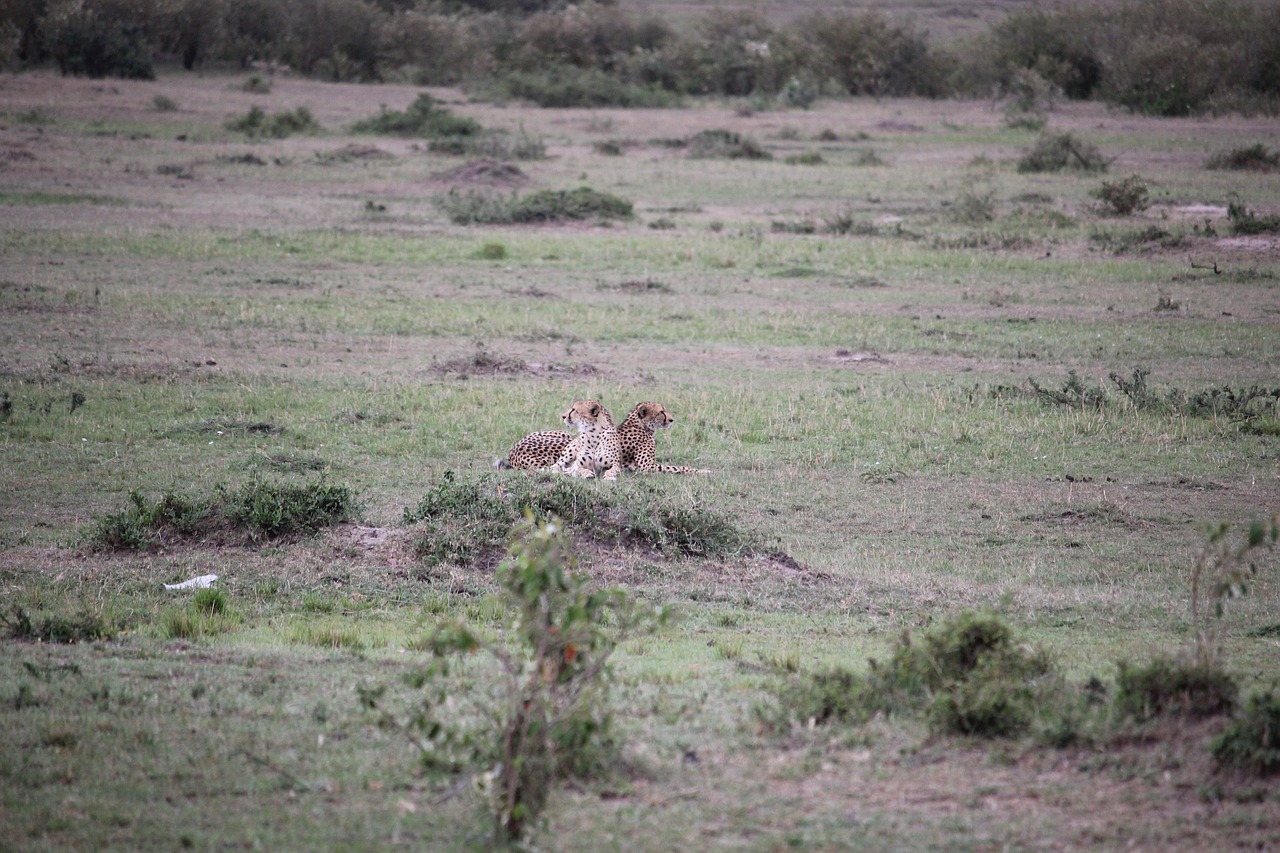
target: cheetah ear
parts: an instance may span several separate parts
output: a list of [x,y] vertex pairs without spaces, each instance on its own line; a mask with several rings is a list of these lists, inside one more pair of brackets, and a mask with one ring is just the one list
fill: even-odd
[[648,406],[644,403],[637,403],[636,410],[638,417],[643,418],[647,417],[650,413]]
[[593,404],[589,410],[589,414],[594,417],[598,415],[600,408],[599,404]]

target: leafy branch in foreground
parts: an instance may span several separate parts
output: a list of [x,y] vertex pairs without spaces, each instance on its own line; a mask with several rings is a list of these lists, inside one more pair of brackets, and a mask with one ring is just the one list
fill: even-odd
[[[487,639],[462,622],[439,627],[428,644],[434,660],[414,676],[412,684],[423,689],[422,702],[404,723],[383,712],[381,724],[402,731],[419,750],[429,771],[455,773],[471,770],[474,787],[484,795],[492,815],[495,841],[514,842],[524,838],[543,812],[556,780],[584,777],[603,765],[602,753],[616,747],[610,736],[612,717],[606,703],[610,655],[625,638],[656,629],[669,618],[666,609],[641,606],[619,589],[594,589],[574,571],[576,563],[562,523],[556,518],[537,523],[529,514],[498,572],[507,611],[512,617],[504,638]],[[462,655],[483,649],[497,662],[501,682],[484,728],[464,728],[449,677]],[[380,694],[366,690],[362,696],[367,707],[376,708]]]
[[[1234,541],[1231,535],[1231,525],[1224,523],[1210,528],[1206,542],[1192,567],[1191,576],[1191,621],[1195,633],[1196,657],[1202,661],[1214,659],[1218,651],[1218,626],[1229,602],[1245,594],[1257,572],[1256,564],[1250,558],[1255,551],[1274,551],[1280,536],[1280,514],[1265,522],[1253,521],[1243,542]],[[1213,620],[1205,610],[1203,598],[1211,605]]]

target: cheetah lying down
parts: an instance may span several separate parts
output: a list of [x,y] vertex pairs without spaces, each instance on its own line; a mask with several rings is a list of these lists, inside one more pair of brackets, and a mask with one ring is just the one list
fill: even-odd
[[[621,466],[629,471],[644,473],[710,473],[709,469],[659,464],[656,459],[655,430],[670,427],[674,420],[660,403],[650,401],[637,404],[616,431],[621,450]],[[539,431],[527,435],[514,444],[506,459],[495,462],[495,467],[502,469],[518,468],[539,470],[554,469],[576,437],[565,431]],[[565,414],[566,422],[572,409]],[[576,405],[594,401],[579,401]]]

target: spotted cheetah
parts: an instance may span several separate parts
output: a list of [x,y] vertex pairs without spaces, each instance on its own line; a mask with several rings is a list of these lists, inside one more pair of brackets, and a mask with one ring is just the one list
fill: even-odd
[[596,477],[606,480],[616,480],[622,465],[622,448],[611,414],[599,402],[592,400],[583,400],[575,402],[561,417],[567,426],[576,426],[579,430],[579,435],[572,439],[551,468],[557,471],[584,478]]
[[[627,470],[640,473],[710,473],[707,469],[657,464],[656,459],[655,431],[670,427],[674,420],[660,403],[650,401],[637,404],[617,429],[618,437],[622,447],[622,466]],[[563,431],[539,431],[527,435],[514,444],[505,460],[498,460],[493,464],[500,469],[546,469],[552,467],[563,454],[574,438],[573,434]]]
[[633,472],[654,472],[686,474],[711,472],[707,469],[659,464],[656,460],[656,450],[655,433],[657,429],[669,428],[674,420],[660,403],[650,401],[638,403],[617,430],[622,447],[622,457],[623,467]]
[[496,460],[493,466],[499,469],[522,469],[535,470],[547,468],[555,464],[575,437],[570,433],[562,431],[538,431],[525,436],[514,444],[505,459]]

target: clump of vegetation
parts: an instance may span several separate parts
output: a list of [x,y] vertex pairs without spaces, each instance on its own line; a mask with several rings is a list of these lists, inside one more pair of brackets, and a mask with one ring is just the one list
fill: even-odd
[[162,636],[167,639],[179,639],[196,640],[205,637],[229,632],[242,623],[243,617],[231,607],[229,598],[225,591],[217,588],[205,588],[197,591],[185,608],[169,610],[164,616],[160,629]]
[[520,224],[568,221],[626,219],[631,218],[634,208],[630,201],[586,187],[571,190],[543,190],[520,197],[472,190],[461,192],[455,189],[433,200],[455,224]]
[[763,720],[775,729],[835,722],[862,724],[876,715],[923,717],[934,732],[989,737],[1009,736],[1026,731],[1037,717],[1050,711],[1055,703],[1048,700],[1062,685],[1047,656],[1016,641],[1008,625],[994,614],[965,611],[941,622],[920,637],[903,634],[886,663],[871,660],[866,675],[842,668],[787,678],[777,707],[757,709]]
[[1197,718],[1229,713],[1235,705],[1238,688],[1234,679],[1215,661],[1207,659],[1191,659],[1174,656],[1159,656],[1144,664],[1136,665],[1126,661],[1119,661],[1115,705],[1119,713],[1144,721],[1163,714],[1174,713]]
[[988,189],[984,190],[972,185],[964,188],[957,198],[953,206],[953,216],[958,223],[969,225],[980,225],[993,221],[996,217],[996,203],[994,190]]
[[1124,216],[1145,210],[1149,207],[1149,190],[1145,181],[1139,175],[1132,175],[1119,181],[1111,182],[1103,182],[1101,186],[1092,191],[1091,195],[1099,200],[1106,212],[1116,215]]
[[383,105],[376,116],[356,122],[352,127],[352,132],[371,134],[432,139],[479,136],[483,130],[482,125],[474,119],[455,115],[439,105],[433,97],[426,93],[421,93],[405,111],[389,110]]
[[227,120],[225,127],[229,130],[243,133],[252,138],[284,138],[297,134],[312,134],[320,131],[320,127],[307,107],[300,107],[292,111],[281,111],[268,116],[262,108],[254,106],[244,116]]
[[1206,164],[1206,168],[1212,170],[1242,170],[1268,172],[1280,168],[1280,151],[1273,151],[1260,142],[1250,146],[1234,148],[1229,151],[1216,153],[1210,157]]
[[[383,710],[380,725],[401,731],[419,751],[427,771],[445,776],[470,770],[492,816],[494,840],[504,844],[519,841],[536,824],[558,782],[605,772],[616,764],[618,748],[608,704],[609,657],[622,641],[662,625],[667,613],[638,605],[619,589],[593,589],[577,571],[570,540],[559,520],[552,516],[541,522],[525,521],[498,572],[505,605],[502,612],[510,614],[509,642],[487,639],[462,622],[440,626],[427,645],[435,660],[410,681],[426,694],[404,722]],[[484,649],[498,664],[500,681],[496,696],[487,692],[478,706],[459,713],[467,700],[449,679],[464,654]],[[362,695],[369,710],[377,710],[381,692],[367,689]]]
[[62,14],[48,14],[42,23],[45,30],[43,41],[63,75],[84,76],[92,78],[156,79],[151,54],[141,23],[77,5],[64,10]]
[[809,151],[798,154],[789,156],[784,160],[789,165],[823,165],[826,161],[820,151]]
[[1095,146],[1080,139],[1070,132],[1051,133],[1045,132],[1039,137],[1033,148],[1021,157],[1016,165],[1020,173],[1053,172],[1069,169],[1090,172],[1104,172],[1110,166]]
[[152,104],[153,109],[159,112],[174,112],[179,110],[179,105],[174,99],[166,95],[158,94],[153,97]]
[[633,82],[599,69],[574,66],[561,63],[547,68],[511,71],[500,76],[492,85],[498,95],[528,101],[545,108],[596,108],[611,107],[634,108],[656,108],[677,106],[680,97],[675,93],[650,84]]
[[546,146],[544,140],[521,131],[514,134],[500,130],[493,130],[478,135],[438,137],[430,140],[428,147],[431,152],[454,156],[466,156],[504,160],[538,160],[546,158]]
[[687,156],[693,158],[740,159],[765,160],[772,159],[772,154],[755,140],[734,132],[722,129],[712,129],[699,132],[689,139],[687,145]]
[[576,479],[525,477],[498,480],[491,473],[476,479],[461,479],[447,471],[440,480],[414,507],[404,509],[404,523],[422,526],[413,542],[419,557],[430,564],[448,562],[466,564],[493,555],[527,513],[542,521],[555,515],[576,534],[607,544],[638,545],[677,555],[721,558],[749,550],[753,539],[724,516],[691,503],[674,501],[668,494],[645,484],[616,484],[606,492]]
[[1154,246],[1165,248],[1174,248],[1182,244],[1184,235],[1172,233],[1153,223],[1138,229],[1115,232],[1108,230],[1091,231],[1088,240],[1116,254],[1121,254],[1136,250],[1147,250]]
[[[1242,596],[1247,592],[1257,571],[1252,555],[1259,551],[1274,551],[1280,541],[1280,516],[1274,516],[1267,522],[1255,521],[1250,526],[1242,543],[1234,543],[1230,525],[1223,523],[1211,528],[1205,543],[1192,568],[1191,585],[1191,621],[1196,634],[1196,659],[1200,662],[1213,662],[1219,655],[1218,626],[1229,602]],[[1202,606],[1205,596],[1212,603],[1211,614],[1204,612]]]
[[14,605],[5,612],[0,612],[0,623],[9,639],[34,642],[70,644],[115,639],[121,626],[108,619],[100,612],[84,611],[73,616],[59,613],[44,613],[33,617],[24,607]]
[[1005,86],[1004,120],[1006,127],[1034,130],[1040,130],[1044,128],[1060,94],[1058,87],[1040,75],[1036,70],[1028,68],[1017,68]]
[[269,94],[272,90],[272,84],[270,80],[259,75],[255,74],[247,78],[239,87],[241,91],[253,94]]
[[349,518],[355,511],[355,493],[348,487],[322,481],[301,485],[254,480],[233,491],[220,487],[215,504],[236,528],[248,530],[253,539],[274,538],[296,534],[312,534],[323,528]]
[[219,487],[210,498],[194,498],[169,492],[152,502],[139,491],[132,492],[124,509],[97,519],[88,535],[88,543],[94,550],[149,550],[173,541],[246,537],[252,540],[311,533],[352,516],[355,510],[355,494],[350,488],[321,481],[303,485],[291,485],[255,480],[234,489]]
[[1253,235],[1280,231],[1280,214],[1258,215],[1241,203],[1231,202],[1228,206],[1228,216],[1231,223],[1233,233],[1239,235]]
[[1244,708],[1212,742],[1211,751],[1220,767],[1230,768],[1263,777],[1280,773],[1280,696],[1273,688],[1251,695]]
[[1101,409],[1107,402],[1106,392],[1099,386],[1086,387],[1075,370],[1069,370],[1067,379],[1059,389],[1044,388],[1033,378],[1027,379],[1036,397],[1044,402],[1056,405],[1061,405],[1076,409]]

